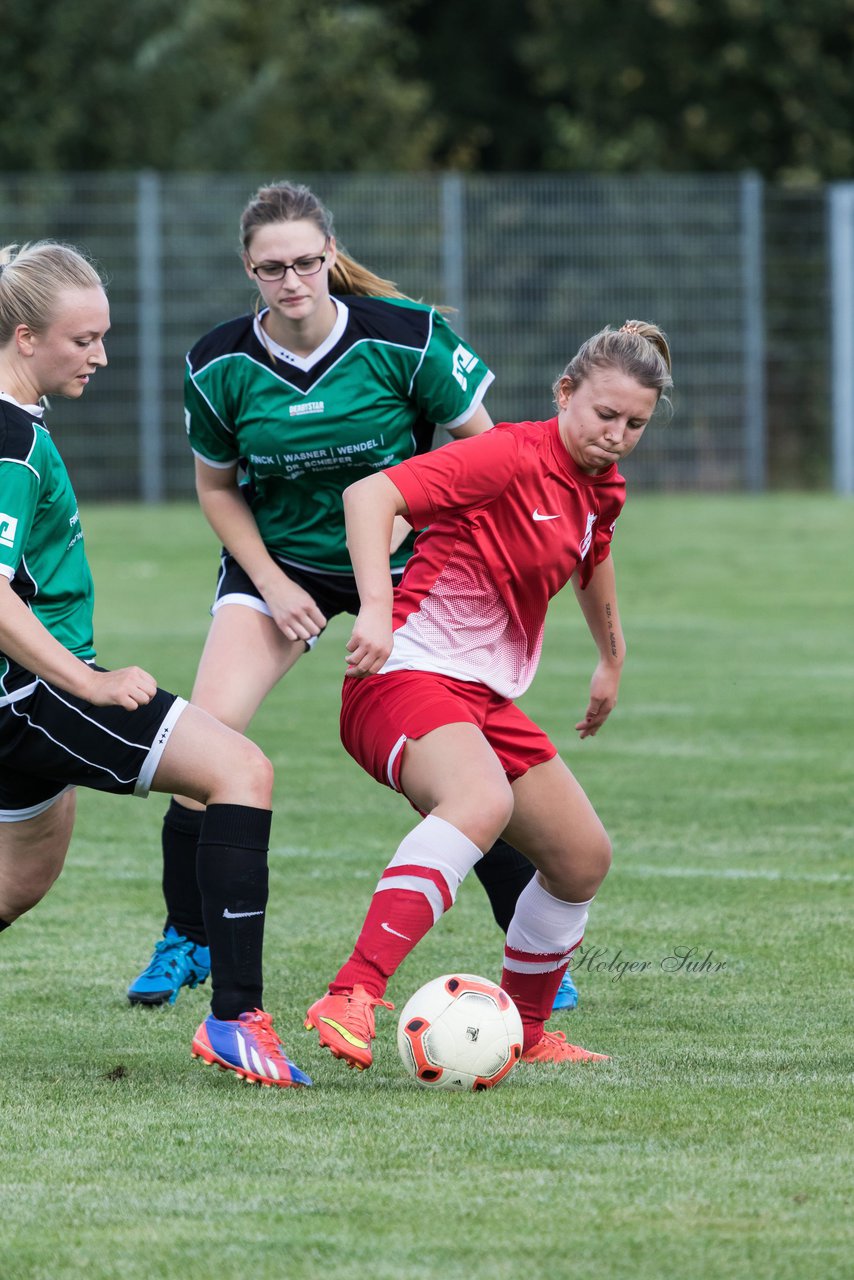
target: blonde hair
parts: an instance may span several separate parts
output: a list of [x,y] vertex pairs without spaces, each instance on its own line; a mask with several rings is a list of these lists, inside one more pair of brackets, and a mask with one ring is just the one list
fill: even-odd
[[[247,255],[252,238],[260,226],[302,220],[312,221],[327,240],[334,236],[333,216],[307,186],[283,181],[260,187],[252,197],[241,215],[240,226],[241,250]],[[338,246],[336,252],[336,261],[329,272],[330,291],[337,294],[384,297],[409,300],[392,281],[380,277],[359,263]]]
[[657,390],[659,403],[662,399],[669,405],[668,392],[672,389],[671,354],[666,334],[656,325],[645,321],[628,320],[617,330],[607,326],[584,342],[552,389],[556,397],[561,380],[568,378],[577,386],[591,375],[594,369],[615,368],[645,387]]
[[11,340],[18,325],[25,324],[35,333],[44,332],[54,319],[58,295],[65,290],[105,287],[94,265],[79,251],[72,246],[49,240],[43,240],[22,245],[10,244],[0,249],[0,345],[5,345]]

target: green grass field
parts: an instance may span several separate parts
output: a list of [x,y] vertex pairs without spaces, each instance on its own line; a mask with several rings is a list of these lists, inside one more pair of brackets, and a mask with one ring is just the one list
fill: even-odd
[[[571,592],[554,604],[541,671],[523,705],[549,730],[599,809],[615,845],[615,863],[594,907],[577,976],[582,1006],[554,1021],[571,1039],[614,1056],[601,1067],[521,1068],[498,1090],[478,1095],[428,1095],[406,1079],[395,1049],[395,1014],[381,1015],[374,1070],[359,1076],[326,1055],[302,1028],[302,1015],[348,952],[378,873],[414,819],[408,805],[364,776],[337,743],[338,688],[349,621],[342,618],[268,701],[252,730],[277,766],[265,999],[291,1054],[316,1082],[312,1091],[256,1090],[190,1059],[190,1036],[207,1010],[206,988],[184,993],[169,1010],[130,1010],[123,995],[161,928],[159,829],[164,803],[80,794],[78,824],[65,872],[47,899],[0,938],[0,1277],[4,1280],[218,1278],[395,1280],[595,1277],[599,1280],[833,1280],[854,1273],[852,1228],[852,679],[854,505],[826,496],[635,498],[621,521],[617,552],[622,611],[630,649],[620,705],[599,737],[581,744],[571,728],[584,708],[594,654]],[[95,636],[105,665],[145,664],[165,686],[187,693],[205,632],[217,551],[197,509],[89,508],[82,513],[98,589]],[[389,994],[399,1007],[422,981],[455,968],[498,976],[502,941],[473,877],[455,906],[396,975]],[[692,973],[670,958],[687,951],[705,966]]]

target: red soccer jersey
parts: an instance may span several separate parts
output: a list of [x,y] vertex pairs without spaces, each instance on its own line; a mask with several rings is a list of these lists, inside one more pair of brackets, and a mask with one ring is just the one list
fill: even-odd
[[587,585],[595,565],[607,556],[615,523],[624,502],[625,482],[614,465],[601,475],[586,475],[571,459],[559,435],[557,417],[548,421],[498,425],[492,430],[414,458],[384,472],[405,498],[410,519],[416,528],[428,526],[419,537],[393,601],[394,648],[381,673],[410,669],[436,671],[462,680],[482,682],[504,697],[517,698],[530,686],[539,659],[548,602],[578,570],[582,587]]

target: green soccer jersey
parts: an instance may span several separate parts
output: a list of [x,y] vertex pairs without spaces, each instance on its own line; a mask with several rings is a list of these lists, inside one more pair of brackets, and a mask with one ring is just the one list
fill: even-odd
[[[10,579],[13,589],[57,641],[84,661],[94,657],[93,630],[94,587],[85,552],[77,501],[64,464],[48,432],[38,416],[7,399],[0,399],[0,572]],[[0,653],[0,700],[32,681],[32,676],[9,658]]]
[[[286,562],[319,572],[352,573],[345,540],[342,490],[357,479],[399,463],[424,447],[418,435],[419,424],[430,423],[452,429],[464,423],[477,408],[494,375],[433,308],[407,301],[347,296],[336,300],[339,320],[322,346],[305,359],[275,346],[252,315],[224,323],[200,340],[189,353],[185,383],[186,426],[193,453],[214,468],[239,464],[245,475],[244,490],[266,547]],[[392,559],[396,567],[404,565],[410,551],[402,547]]]

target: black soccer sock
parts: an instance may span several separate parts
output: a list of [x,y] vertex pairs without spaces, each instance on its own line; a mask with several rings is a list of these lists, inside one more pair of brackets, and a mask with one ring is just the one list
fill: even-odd
[[197,849],[205,810],[192,810],[178,803],[173,798],[164,816],[162,834],[163,870],[163,893],[167,908],[167,914],[164,931],[171,926],[181,935],[200,945],[208,945],[202,911],[202,903],[197,876]]
[[203,820],[197,855],[197,875],[211,960],[212,1012],[218,1019],[233,1020],[241,1013],[262,1007],[263,989],[262,956],[265,912],[268,898],[268,876],[267,855],[272,816],[270,811],[239,805],[214,804],[208,806]]
[[500,837],[492,847],[474,866],[474,872],[486,891],[496,922],[505,934],[515,911],[517,899],[535,873],[535,867],[525,856]]
[[9,927],[10,927],[11,922],[0,919],[0,931],[2,931]]

